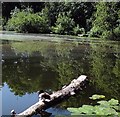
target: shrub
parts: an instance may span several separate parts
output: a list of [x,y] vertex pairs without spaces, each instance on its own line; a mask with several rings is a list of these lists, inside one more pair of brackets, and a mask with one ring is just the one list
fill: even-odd
[[4,28],[6,24],[6,19],[4,17],[0,17],[0,30],[4,30]]
[[113,31],[105,31],[102,33],[102,37],[106,39],[113,40],[120,40],[120,27],[115,28]]
[[60,13],[58,16],[57,20],[55,24],[55,27],[52,27],[52,31],[55,33],[60,34],[73,34],[73,28],[75,27],[75,23],[71,17],[70,18],[70,13]]
[[120,27],[118,27],[114,29],[115,37],[116,35],[116,40],[120,40]]
[[103,30],[99,28],[101,27],[93,27],[90,31],[90,32],[89,36],[92,37],[102,37],[104,39],[115,40],[119,40],[120,34],[120,27],[119,26],[116,28],[112,30],[114,31],[108,30]]
[[105,31],[102,33],[102,37],[105,39],[113,40],[113,35],[111,31]]
[[2,25],[3,19],[4,18],[0,17],[0,30],[2,30]]
[[47,20],[46,20],[41,16],[38,14],[34,14],[31,12],[25,10],[23,11],[17,12],[14,14],[13,14],[11,19],[9,19],[6,27],[7,30],[20,32],[27,33],[45,33],[49,32],[49,26]]
[[75,35],[81,34],[85,34],[85,29],[84,28],[80,28],[78,24],[77,26],[73,28],[73,31]]
[[90,31],[90,32],[89,36],[92,37],[100,37],[102,34],[102,32],[100,28],[98,27],[93,27]]

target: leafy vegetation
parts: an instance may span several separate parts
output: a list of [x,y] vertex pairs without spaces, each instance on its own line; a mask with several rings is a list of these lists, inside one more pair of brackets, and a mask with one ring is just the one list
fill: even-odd
[[2,20],[3,20],[1,16],[0,18],[0,30],[2,30]]
[[[49,33],[66,34],[71,35],[86,34],[93,37],[99,37],[103,39],[115,40],[119,40],[120,32],[120,9],[119,11],[120,6],[120,2],[96,2],[98,3],[90,2],[58,2],[50,3],[48,2],[36,4],[38,3],[13,3],[12,7],[9,7],[8,3],[1,3],[3,4],[3,8],[2,13],[3,11],[3,17],[7,23],[2,24],[6,27],[6,30],[14,30],[18,32],[31,33]],[[18,13],[15,14],[17,15],[13,15],[13,11],[17,10],[14,8],[19,8]],[[33,12],[29,11],[28,10],[26,14],[26,9],[29,9],[27,8],[32,9]]]
[[48,33],[49,31],[49,26],[48,21],[45,16],[40,16],[40,15],[36,13],[37,14],[32,13],[32,10],[31,9],[27,9],[22,11],[19,11],[19,8],[16,12],[16,8],[14,12],[13,12],[11,17],[12,17],[7,23],[6,29],[12,31],[16,30],[14,31],[25,33],[23,32],[30,33],[41,33],[45,32],[43,33]]
[[75,23],[71,17],[70,19],[70,13],[61,13],[63,14],[59,14],[57,20],[55,24],[55,27],[53,27],[53,32],[59,34],[73,34],[73,29],[75,25]]
[[[95,106],[89,105],[83,105],[82,107],[76,108],[67,108],[72,114],[73,115],[85,115],[83,114],[88,115],[103,115],[101,116],[106,115],[107,116],[120,115],[120,111],[119,113],[120,109],[120,105],[118,101],[119,100],[111,99],[112,100],[104,101],[104,100],[96,102],[100,105],[93,105]],[[97,97],[101,97],[101,95],[97,95]],[[91,96],[93,97],[96,97],[96,95]],[[96,98],[92,98],[94,99]]]
[[104,95],[100,95],[94,94],[96,95],[92,95],[92,97],[88,97],[93,100],[105,98],[105,96]]
[[118,4],[119,3],[109,2],[111,3],[103,2],[99,2],[98,4],[97,2],[96,8],[97,10],[95,14],[95,20],[93,22],[93,26],[91,30],[91,35],[105,38],[112,40],[116,40],[119,39],[120,30],[118,29],[120,26],[119,16],[119,12],[120,12],[118,8],[117,10]]

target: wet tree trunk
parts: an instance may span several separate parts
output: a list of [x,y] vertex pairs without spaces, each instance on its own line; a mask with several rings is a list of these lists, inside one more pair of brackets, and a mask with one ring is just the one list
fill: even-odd
[[15,117],[18,116],[31,116],[37,113],[41,113],[41,111],[53,106],[56,106],[54,105],[58,104],[64,100],[69,98],[69,97],[74,95],[78,93],[77,92],[81,91],[85,86],[85,85],[87,82],[88,81],[87,76],[83,75],[80,76],[76,79],[72,80],[70,84],[66,86],[64,86],[61,90],[57,91],[50,95],[51,99],[49,102],[45,102],[41,100],[36,103],[27,109],[25,111],[15,115]]

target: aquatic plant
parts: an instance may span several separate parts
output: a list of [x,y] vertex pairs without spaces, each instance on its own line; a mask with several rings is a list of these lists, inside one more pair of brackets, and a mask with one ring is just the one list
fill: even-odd
[[100,95],[94,94],[96,95],[92,95],[92,97],[88,97],[93,100],[105,98],[105,96],[104,95]]
[[[118,101],[119,100],[113,99],[109,99],[111,100],[105,101],[106,100],[97,101],[97,104],[93,106],[94,105],[83,105],[82,107],[76,108],[67,108],[67,110],[71,112],[72,115],[103,115],[110,116],[115,115],[120,116],[120,105]],[[105,96],[101,95],[93,95],[93,96],[89,98],[93,100],[94,100],[102,98],[105,98]]]

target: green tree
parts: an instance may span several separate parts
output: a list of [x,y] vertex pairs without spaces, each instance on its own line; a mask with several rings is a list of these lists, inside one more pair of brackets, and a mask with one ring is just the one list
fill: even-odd
[[17,10],[15,9],[13,13],[12,11],[12,14],[11,19],[8,20],[6,28],[8,30],[12,30],[17,32],[32,33],[48,33],[50,31],[49,28],[49,23],[46,16],[41,15],[43,16],[41,16],[37,13],[34,14],[31,8],[27,8],[21,11],[19,9]]
[[83,28],[86,30],[84,31],[89,31],[91,27],[92,18],[91,17],[94,11],[94,9],[95,3],[89,2],[63,2],[57,3],[59,2],[55,2],[53,3],[46,3],[45,6],[49,9],[48,13],[49,11],[49,16],[51,21],[51,25],[54,26],[57,19],[58,14],[60,14],[64,12],[70,12],[72,20],[73,19],[75,23],[76,26],[77,24],[81,27],[79,28]]
[[118,12],[119,8],[118,3],[112,2],[106,3],[108,2],[99,2],[96,4],[96,8],[97,10],[95,14],[95,21],[93,23],[93,28],[91,30],[91,35],[105,38],[110,39],[114,39],[118,38],[114,31],[119,24],[118,23],[119,15],[118,17]]
[[55,27],[53,27],[53,32],[60,34],[73,34],[73,28],[75,27],[75,23],[71,17],[70,18],[70,13],[64,13],[66,12],[59,14],[57,20],[55,24]]

